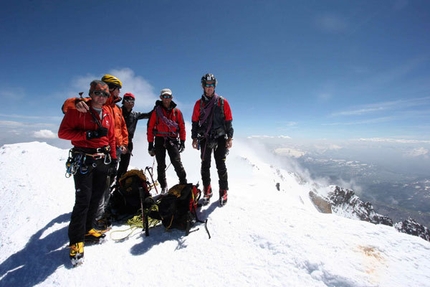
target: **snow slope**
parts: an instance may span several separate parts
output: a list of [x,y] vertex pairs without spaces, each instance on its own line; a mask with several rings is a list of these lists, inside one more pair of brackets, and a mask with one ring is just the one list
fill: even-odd
[[[290,170],[285,170],[277,160],[246,142],[235,141],[227,160],[230,188],[228,205],[220,209],[216,201],[201,209],[200,218],[209,218],[208,225],[212,238],[208,239],[203,227],[184,238],[182,231],[166,232],[160,225],[152,229],[148,238],[139,229],[126,241],[118,243],[108,239],[110,235],[125,234],[126,226],[114,226],[105,244],[85,247],[85,264],[73,269],[68,257],[67,225],[74,202],[74,180],[64,176],[68,151],[38,142],[12,144],[0,147],[0,206],[1,218],[0,241],[0,286],[308,286],[430,286],[430,243],[420,238],[398,232],[393,228],[344,218],[331,214],[319,214],[309,200],[308,191],[326,188],[312,182],[305,181]],[[183,159],[190,183],[200,181],[198,152],[187,146]],[[133,164],[142,169],[152,164],[152,159],[147,156],[141,165],[135,157]],[[172,166],[168,170],[168,181],[172,186],[177,181]],[[212,171],[213,182],[217,182],[216,172]],[[280,183],[281,191],[276,190],[276,183]]]

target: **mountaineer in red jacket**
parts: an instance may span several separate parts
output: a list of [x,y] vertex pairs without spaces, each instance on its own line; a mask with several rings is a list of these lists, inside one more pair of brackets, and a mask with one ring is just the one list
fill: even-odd
[[68,230],[68,234],[70,243],[70,258],[74,266],[83,263],[84,249],[84,242],[89,241],[97,241],[105,236],[93,228],[93,223],[98,206],[105,189],[106,181],[109,169],[116,168],[116,164],[117,160],[113,118],[105,104],[110,95],[107,83],[97,80],[93,80],[90,85],[89,95],[91,98],[89,109],[87,113],[81,113],[74,109],[69,109],[65,115],[59,128],[58,135],[61,139],[71,140],[73,147],[70,151],[70,157],[68,161],[71,168],[67,171],[74,176],[75,188],[75,201]]
[[214,75],[207,73],[201,79],[201,83],[203,90],[203,94],[199,100],[195,103],[192,116],[192,127],[191,136],[193,140],[192,145],[194,149],[200,149],[201,161],[201,173],[203,185],[203,204],[208,204],[212,195],[211,178],[210,174],[211,160],[212,151],[213,152],[219,180],[219,200],[220,206],[224,206],[227,202],[228,196],[228,176],[226,164],[226,158],[228,151],[232,146],[233,134],[234,130],[232,124],[233,119],[231,109],[227,100],[215,93],[215,89],[217,81]]
[[[122,114],[122,109],[116,104],[122,100],[119,96],[122,85],[121,80],[114,76],[109,74],[106,74],[100,79],[108,85],[110,96],[107,100],[105,106],[113,118],[115,135],[116,146],[115,149],[118,160],[120,160],[120,155],[128,153],[129,136],[125,120]],[[101,199],[98,210],[96,214],[96,228],[100,230],[106,230],[111,225],[111,221],[109,217],[106,213],[110,195],[110,188],[115,181],[116,173],[117,169],[112,169],[112,173],[108,174],[108,178],[104,195]],[[62,107],[63,113],[65,113],[70,109],[74,109],[85,114],[89,109],[91,98],[80,98],[70,98],[66,100]]]
[[[107,83],[109,87],[109,91],[111,95],[107,100],[105,106],[109,109],[110,113],[113,117],[115,123],[115,127],[116,149],[118,158],[121,154],[125,154],[127,152],[128,140],[128,132],[127,128],[122,112],[121,108],[117,104],[123,99],[119,96],[122,86],[122,82],[118,78],[114,76],[109,74],[105,74],[101,79],[103,82]],[[84,113],[88,111],[89,107],[88,101],[92,100],[90,97],[84,98],[80,97],[80,98],[73,97],[75,98],[70,98],[65,101],[62,107],[63,113],[66,113],[68,109],[76,109],[79,111]]]
[[182,113],[176,106],[176,104],[172,100],[173,96],[170,89],[163,89],[160,93],[160,100],[157,100],[155,106],[148,123],[147,133],[148,147],[148,151],[151,156],[155,155],[157,162],[157,167],[158,181],[162,189],[162,193],[167,192],[166,172],[165,174],[166,166],[165,160],[166,156],[166,151],[168,152],[171,162],[179,179],[179,184],[187,184],[186,173],[182,164],[180,154],[185,148],[185,142],[186,136],[185,125]]

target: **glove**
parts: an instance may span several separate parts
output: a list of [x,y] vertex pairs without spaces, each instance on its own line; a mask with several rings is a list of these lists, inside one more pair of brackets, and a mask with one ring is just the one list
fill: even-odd
[[151,157],[155,156],[155,149],[153,145],[153,142],[149,142],[148,145],[148,152]]
[[110,163],[108,171],[108,175],[112,178],[114,178],[117,174],[117,161],[116,159],[112,159],[111,163]]
[[96,130],[92,130],[86,131],[86,136],[87,140],[89,140],[102,137],[107,135],[108,133],[108,129],[103,127],[101,127]]
[[179,149],[179,153],[182,153],[185,149],[185,141],[182,141],[181,139],[180,143],[178,151]]

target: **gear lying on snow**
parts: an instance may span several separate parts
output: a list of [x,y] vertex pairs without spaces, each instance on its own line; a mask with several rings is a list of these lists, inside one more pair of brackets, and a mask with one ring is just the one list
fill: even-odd
[[204,222],[198,218],[197,213],[198,202],[201,195],[201,190],[195,185],[189,183],[187,184],[178,184],[169,189],[169,192],[161,197],[157,202],[158,207],[158,211],[149,213],[149,217],[160,219],[163,225],[167,230],[175,228],[175,229],[184,230],[187,236],[191,232],[198,230],[198,229],[191,231],[191,227],[197,222],[204,223],[209,237],[211,237],[207,228],[207,218]]
[[112,219],[117,221],[122,220],[126,220],[136,215],[141,208],[141,196],[140,192],[143,192],[144,201],[147,197],[151,197],[148,186],[147,178],[142,170],[133,169],[126,172],[119,180],[119,184],[113,187],[109,202],[108,212]]
[[[142,228],[145,232],[146,236],[149,236],[149,229],[156,226],[161,223],[167,230],[174,229],[184,230],[186,235],[199,229],[190,230],[197,223],[204,223],[207,232],[210,238],[209,232],[207,228],[207,220],[203,221],[198,218],[197,214],[198,202],[201,192],[198,186],[190,183],[186,184],[179,184],[172,187],[168,193],[152,197],[150,192],[150,188],[156,185],[150,185],[144,172],[141,170],[134,169],[127,172],[119,179],[119,184],[113,188],[109,202],[108,213],[114,221],[126,221],[130,228],[123,230],[111,231],[111,238],[116,241],[122,241],[128,238],[138,228]],[[123,233],[119,238],[113,234]]]

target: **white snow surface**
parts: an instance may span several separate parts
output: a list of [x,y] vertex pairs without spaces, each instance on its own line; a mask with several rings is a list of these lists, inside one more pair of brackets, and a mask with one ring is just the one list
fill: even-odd
[[[227,160],[230,187],[228,205],[219,208],[216,198],[199,212],[200,218],[207,218],[211,240],[201,224],[198,230],[185,237],[183,231],[177,230],[166,232],[162,226],[151,228],[149,238],[139,229],[126,241],[116,242],[110,237],[129,227],[116,225],[108,232],[105,244],[85,246],[85,263],[73,269],[69,259],[67,229],[74,201],[74,179],[64,177],[68,150],[56,148],[45,143],[35,142],[5,145],[0,148],[0,206],[1,218],[0,241],[0,286],[292,286],[430,286],[430,243],[420,238],[397,232],[394,228],[345,218],[332,214],[320,214],[309,200],[309,191],[327,188],[302,178],[293,170],[287,170],[271,155],[253,147],[250,143],[236,140]],[[200,179],[199,153],[188,146],[182,156],[189,182],[197,183]],[[168,168],[168,181],[171,186],[178,182],[172,167]],[[148,156],[146,161],[138,165],[134,159],[134,167],[142,169],[153,164]],[[212,166],[212,182],[217,183],[216,172]],[[280,183],[281,191],[276,190],[276,183]]]

